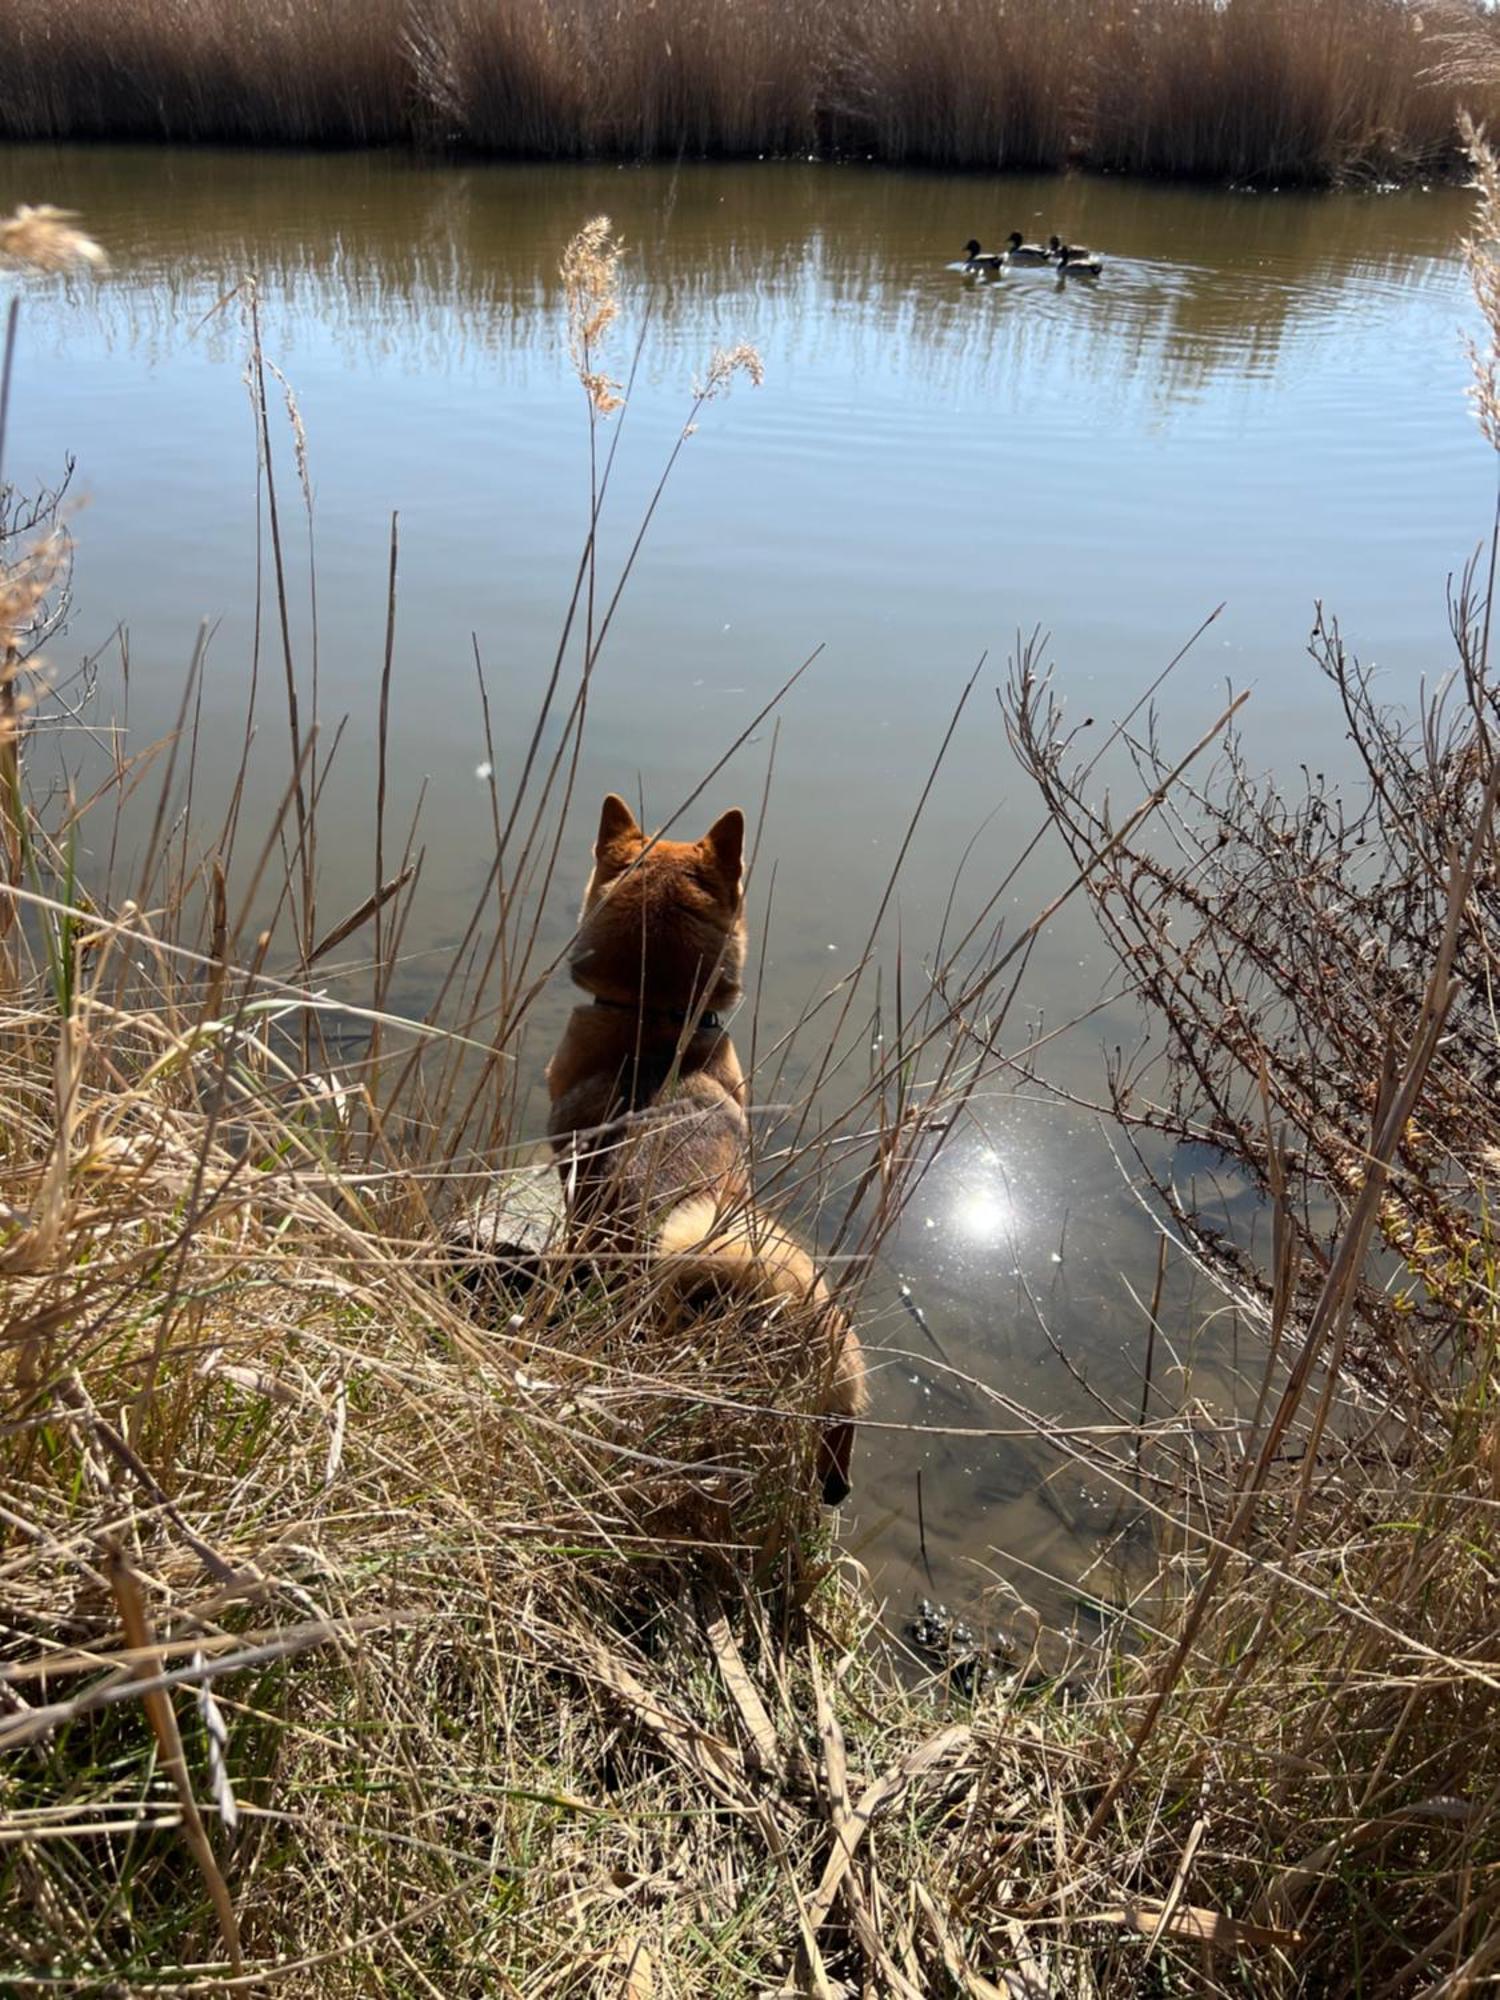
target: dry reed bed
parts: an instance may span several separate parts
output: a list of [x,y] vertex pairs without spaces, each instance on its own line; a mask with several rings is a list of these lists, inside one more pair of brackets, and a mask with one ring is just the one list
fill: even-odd
[[[120,1007],[111,966],[141,938],[108,931],[67,1014],[9,1003],[3,1021],[9,1237],[5,1517],[6,1619],[0,1815],[7,1841],[0,1955],[7,1991],[215,1991],[223,1975],[332,1995],[380,1983],[470,1993],[758,1991],[805,1960],[810,1991],[832,1993],[863,1964],[922,1990],[959,1951],[1056,1979],[1058,1937],[994,1906],[1005,1882],[1020,1910],[1100,1763],[1098,1728],[1034,1722],[999,1697],[956,1714],[899,1688],[865,1640],[870,1611],[828,1576],[795,1426],[734,1419],[750,1392],[741,1366],[641,1355],[625,1300],[557,1322],[536,1300],[498,1335],[463,1316],[424,1278],[419,1247],[374,1231],[333,1168],[339,1119],[301,1080],[278,1090],[276,1051],[240,1034],[231,1114],[213,1112],[224,1036],[205,1037],[185,994]],[[1106,1872],[1063,1938],[1107,1968],[1129,1907]],[[849,1873],[836,1834],[854,1806],[861,1846]]]
[[831,154],[963,167],[1054,169],[1076,163],[1103,170],[1311,183],[1438,171],[1458,165],[1457,108],[1493,109],[1493,91],[1470,80],[1494,33],[1477,0],[1100,0],[823,0],[793,8],[778,0],[655,0],[651,6],[604,6],[596,0],[330,0],[262,5],[246,0],[11,0],[0,20],[0,135],[22,138],[137,138],[310,145],[431,144],[534,157]]
[[[1271,968],[1305,965],[1305,899],[1328,928],[1379,872],[1356,837],[1327,846],[1327,801],[1279,814],[1141,746],[1143,804],[1106,828],[1025,663],[1010,697],[1013,734],[1132,974],[1173,1025],[1175,1066],[1151,1101],[1198,1121],[1222,1101],[1259,1110],[1210,1130],[1263,1180],[1276,1231],[1270,1262],[1225,1271],[1242,1315],[1265,1334],[1255,1425],[1225,1444],[1175,1410],[1136,1437],[1036,1433],[1155,1516],[1165,1558],[1147,1630],[1074,1693],[1027,1698],[1012,1676],[902,1684],[858,1577],[839,1565],[807,1496],[807,1430],[745,1342],[667,1353],[640,1339],[638,1276],[569,1267],[477,1318],[448,1287],[442,1221],[516,1146],[514,1055],[547,968],[536,941],[567,821],[576,746],[619,590],[588,543],[530,754],[496,813],[492,868],[430,1020],[399,1023],[385,1006],[414,882],[412,849],[376,816],[371,897],[349,913],[318,909],[315,691],[287,636],[278,661],[292,769],[273,836],[182,816],[192,733],[162,750],[131,873],[79,883],[80,806],[31,802],[26,778],[55,697],[19,661],[67,578],[46,540],[5,571],[0,773],[0,1272],[5,1310],[0,1500],[0,1976],[9,1990],[482,1994],[1008,1994],[1469,1992],[1500,1955],[1494,1524],[1500,1465],[1492,1397],[1496,1261],[1481,1189],[1493,1133],[1493,1023],[1483,1008],[1492,936],[1495,697],[1477,616],[1457,615],[1465,703],[1449,730],[1380,728],[1368,818],[1408,894],[1374,893],[1333,976],[1268,992],[1243,1038],[1213,974],[1253,893]],[[984,943],[1003,885],[849,1091],[873,949],[824,1011],[800,1109],[763,1178],[832,1212],[849,1298],[920,1167],[997,1065],[1026,1059],[1006,1007],[1036,928]],[[593,514],[608,470],[615,251],[596,225],[566,259],[570,335],[594,447]],[[296,493],[295,454],[274,431],[251,297],[248,324],[274,599],[295,587],[271,472]],[[1402,1313],[1363,1274],[1375,1231],[1428,1281]],[[120,756],[90,814],[145,791],[151,761]],[[1332,1039],[1362,1017],[1385,1062],[1347,1068]],[[359,1025],[362,1054],[332,1058],[328,1021]],[[1212,842],[1161,874],[1209,805]],[[1180,1202],[1172,1220],[1193,1255],[1214,1254]],[[704,375],[714,395],[752,359],[731,354]],[[1357,948],[1365,922],[1405,941],[1381,955]],[[1023,1416],[996,1385],[974,1385],[1008,1425]]]
[[[77,977],[59,1005],[53,962],[26,971],[11,933],[3,1017],[6,1357],[1,1962],[10,1991],[210,1991],[236,1969],[266,1987],[342,1995],[380,1984],[472,1994],[809,1990],[1135,1992],[1148,1950],[1207,1991],[1335,1991],[1357,1939],[1364,1992],[1416,1965],[1486,1964],[1495,1942],[1494,1424],[1485,1369],[1412,1432],[1340,1443],[1262,1468],[1254,1514],[1175,1675],[1172,1648],[1250,1465],[1195,1449],[1190,1425],[1158,1425],[1144,1462],[1169,1561],[1155,1615],[1167,1636],[1071,1699],[1024,1698],[1011,1680],[902,1687],[854,1579],[834,1572],[809,1504],[801,1427],[766,1421],[768,1387],[730,1356],[643,1351],[628,1289],[529,1293],[498,1326],[473,1321],[444,1291],[424,1207],[433,1164],[349,1155],[352,1108],[305,1072],[286,1033],[253,1024],[251,979],[185,981],[137,919],[68,918]],[[1099,1452],[1094,1469],[1127,1487],[1128,1459]],[[1271,1312],[1294,1325],[1290,1278]]]
[[[1301,1931],[1294,1991],[1453,1994],[1477,1991],[1500,1962],[1500,1758],[1491,1721],[1500,1684],[1500,1620],[1494,1583],[1500,1506],[1500,1414],[1495,1399],[1500,1315],[1491,1190],[1500,1152],[1494,1081],[1500,1050],[1491,1001],[1496,909],[1497,696],[1474,596],[1455,601],[1456,678],[1414,719],[1383,709],[1331,633],[1322,654],[1367,775],[1342,798],[1316,780],[1291,801],[1249,773],[1234,741],[1201,785],[1180,782],[1152,725],[1134,743],[1142,782],[1169,785],[1174,800],[1162,824],[1121,836],[1071,757],[1066,723],[1045,682],[1023,663],[1008,694],[1012,739],[1087,880],[1102,926],[1166,1038],[1114,1058],[1103,1108],[1136,1145],[1136,1165],[1182,1246],[1265,1339],[1266,1367],[1249,1431],[1162,1525],[1170,1588],[1127,1752],[1088,1828],[1099,1836],[1122,1791],[1156,1787],[1175,1820],[1184,1864],[1214,1880],[1212,1903]],[[1263,1240],[1225,1233],[1219,1197],[1248,1180],[1262,1198]],[[1219,1158],[1218,1174],[1164,1171],[1161,1139]]]

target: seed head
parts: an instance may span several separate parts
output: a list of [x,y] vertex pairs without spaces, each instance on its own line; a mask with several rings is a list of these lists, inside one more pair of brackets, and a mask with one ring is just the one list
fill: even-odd
[[569,352],[578,376],[596,412],[604,416],[621,406],[620,384],[598,367],[596,349],[618,313],[618,269],[623,247],[614,237],[608,216],[597,216],[583,226],[566,247],[560,269],[567,307]]
[[97,242],[71,226],[75,213],[45,204],[32,206],[20,205],[11,216],[0,219],[0,261],[48,272],[57,272],[83,265],[99,270],[107,268],[107,257]]
[[758,350],[750,343],[742,342],[729,349],[715,348],[711,356],[706,376],[694,386],[696,399],[707,401],[727,392],[736,376],[743,373],[753,387],[760,388],[764,379],[764,365]]
[[1483,346],[1471,339],[1466,339],[1473,377],[1470,393],[1481,432],[1495,449],[1500,450],[1500,165],[1481,128],[1465,114],[1461,121],[1461,134],[1474,168],[1477,203],[1474,230],[1464,241],[1463,251],[1475,297],[1486,325],[1488,338]]

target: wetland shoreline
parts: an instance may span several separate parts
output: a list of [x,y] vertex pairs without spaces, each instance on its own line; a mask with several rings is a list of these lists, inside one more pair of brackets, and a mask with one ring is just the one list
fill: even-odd
[[[262,446],[253,520],[284,607],[262,694],[281,783],[262,812],[242,784],[210,781],[215,732],[189,698],[165,755],[101,732],[98,790],[55,784],[48,748],[77,741],[79,688],[26,663],[72,573],[46,532],[13,536],[0,579],[0,1014],[6,1620],[0,1639],[0,1985],[18,1993],[268,1989],[568,2000],[778,1992],[1100,1996],[1472,1992],[1500,1961],[1495,1634],[1497,1251],[1485,1189],[1500,1162],[1492,1000],[1497,693],[1473,571],[1455,598],[1451,691],[1399,714],[1333,639],[1321,651],[1367,781],[1331,802],[1320,773],[1278,795],[1237,751],[1182,790],[1183,714],[1130,746],[1174,831],[1117,811],[1026,652],[998,692],[1015,770],[1087,883],[1111,955],[1169,1035],[1099,1083],[1130,1133],[1210,1134],[1272,1224],[1269,1257],[1226,1259],[1190,1189],[1142,1181],[1164,1247],[1135,1328],[1172,1333],[1166,1288],[1191,1265],[1244,1336],[1244,1413],[1206,1409],[1199,1378],[1147,1360],[1140,1401],[1059,1419],[1054,1369],[1032,1399],[1010,1348],[972,1389],[978,1413],[876,1414],[868,1430],[998,1455],[1023,1436],[1043,1482],[1080,1477],[1153,1529],[1159,1562],[1085,1672],[1050,1657],[997,1568],[977,1631],[924,1611],[919,1658],[806,1490],[807,1432],[743,1356],[643,1343],[638,1273],[581,1268],[476,1315],[455,1292],[441,1221],[530,1146],[518,1061],[558,937],[537,927],[578,859],[568,803],[614,581],[591,536],[545,694],[492,711],[486,678],[465,754],[488,819],[430,1005],[403,1006],[398,978],[428,896],[415,822],[388,800],[385,694],[356,888],[332,894],[331,862],[351,840],[324,785],[338,742],[314,740],[319,663],[284,610],[307,579],[283,563],[298,478],[257,317],[244,369]],[[791,1197],[847,1201],[849,1297],[959,1120],[1026,1065],[1036,1026],[1002,995],[1011,925],[911,977],[893,1009],[824,1008],[871,968],[850,946],[802,1005],[789,1137],[757,1162]],[[593,343],[616,294],[567,258],[563,302],[593,438],[612,387]],[[1006,1184],[991,1175],[960,1196],[970,1226],[1004,1224]],[[1494,442],[1500,310],[1481,352]],[[1015,918],[1022,943],[1054,930],[1054,898]],[[1500,237],[1500,176],[1488,173],[1479,238]],[[885,1399],[912,1341],[899,1307]],[[1364,1269],[1374,1232],[1405,1280]],[[138,848],[120,818],[139,791],[148,827]],[[831,880],[825,783],[814,869]],[[392,521],[386,664],[398,628]],[[512,784],[503,749],[539,744]],[[119,355],[97,408],[119,406]]]

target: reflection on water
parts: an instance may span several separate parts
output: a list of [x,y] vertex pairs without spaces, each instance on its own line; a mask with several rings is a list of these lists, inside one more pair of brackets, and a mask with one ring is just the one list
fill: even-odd
[[[252,270],[276,297],[288,352],[300,317],[335,335],[351,360],[397,354],[417,366],[531,352],[554,364],[559,248],[584,215],[605,209],[630,243],[665,326],[758,301],[775,312],[779,339],[868,361],[892,341],[919,379],[963,387],[967,368],[996,371],[1073,339],[1120,381],[1149,375],[1158,396],[1188,395],[1220,370],[1253,376],[1272,372],[1288,341],[1325,332],[1348,292],[1396,294],[1450,274],[1466,198],[1450,189],[1382,198],[1254,197],[1128,183],[924,176],[814,166],[659,168],[432,167],[394,156],[322,157],[0,147],[0,194],[8,200],[46,187],[86,213],[109,241],[117,282],[98,299],[97,331],[163,358],[182,342],[184,316]],[[979,210],[1087,231],[1109,258],[1103,284],[1060,288],[1050,269],[970,281],[988,318],[962,308],[947,277],[967,225]],[[208,351],[226,351],[210,329]]]
[[[836,478],[822,492],[812,464],[867,461],[874,476],[923,474],[913,500],[932,520],[888,525],[889,552],[909,564],[940,536],[965,567],[942,583],[991,596],[997,571],[1016,591],[1015,615],[1058,626],[1060,587],[1128,595],[1126,511],[1156,514],[1166,533],[1189,501],[1221,509],[1228,543],[1238,487],[1252,510],[1295,504],[1301,532],[1327,533],[1361,417],[1390,427],[1384,470],[1411,480],[1439,470],[1407,391],[1458,380],[1452,332],[1464,306],[1453,252],[1465,199],[1451,191],[1378,199],[1232,196],[1100,182],[982,182],[814,167],[661,169],[430,168],[400,160],[40,151],[0,154],[0,197],[52,188],[96,222],[117,262],[113,282],[31,322],[37,348],[77,360],[76,306],[85,306],[91,352],[180,383],[184,354],[220,370],[236,367],[243,343],[234,313],[203,317],[249,271],[259,274],[273,349],[299,382],[317,438],[373,421],[389,426],[390,470],[371,496],[409,506],[413,481],[434,481],[433,459],[491,531],[512,493],[466,477],[448,455],[469,448],[505,450],[519,473],[539,447],[534,428],[567,392],[558,343],[558,249],[585,214],[607,208],[634,251],[628,268],[653,321],[636,400],[658,425],[717,340],[750,337],[767,348],[774,410],[758,414],[760,467],[803,491],[825,526],[828,505],[857,514]],[[1045,270],[957,281],[947,266],[978,209],[1042,226],[1054,222],[1108,249],[1103,283],[1063,285]],[[1278,563],[1279,549],[1254,549],[1249,522],[1234,561],[1213,566],[1199,525],[1166,570],[1144,550],[1140,588],[1171,604],[1172,633],[1153,620],[1152,643],[1178,637],[1216,598],[1261,588],[1252,560]],[[952,635],[952,663],[1014,629],[1003,600],[985,625]],[[1133,492],[1107,474],[1152,440],[1160,451]],[[1001,493],[985,493],[951,455],[987,453]],[[1384,541],[1395,522],[1370,520],[1380,481],[1345,530]],[[839,585],[863,590],[868,570],[834,547]],[[490,406],[477,435],[443,384]],[[401,386],[377,413],[356,390],[384,378]],[[1268,399],[1281,404],[1272,454],[1260,443]],[[827,605],[807,604],[813,638],[830,633]],[[1441,414],[1445,450],[1463,423],[1456,402]],[[1393,407],[1377,390],[1412,362]],[[1007,500],[1027,487],[1029,522]],[[411,463],[417,423],[427,462]],[[1328,592],[1338,570],[1305,581]]]
[[[1159,725],[1186,745],[1220,709],[1226,684],[1249,686],[1248,754],[1338,768],[1341,731],[1302,650],[1315,599],[1325,599],[1398,697],[1444,660],[1443,581],[1487,524],[1493,476],[1463,408],[1462,193],[1266,198],[1094,180],[1004,180],[807,166],[618,169],[427,165],[402,158],[0,149],[0,207],[43,198],[80,208],[116,263],[98,287],[41,286],[26,303],[8,469],[29,483],[77,452],[83,511],[71,646],[96,647],[119,619],[131,627],[133,729],[148,736],[170,721],[200,619],[214,619],[200,739],[204,786],[233,770],[255,620],[255,450],[239,384],[244,336],[223,295],[256,272],[268,346],[298,391],[316,491],[323,722],[349,717],[326,797],[325,907],[350,908],[364,896],[390,512],[402,517],[390,823],[405,819],[426,782],[423,922],[393,1004],[419,1008],[430,990],[428,950],[453,939],[482,878],[489,805],[477,768],[476,642],[497,718],[496,773],[515,773],[588,518],[583,410],[560,339],[557,258],[580,220],[606,210],[627,240],[630,293],[614,373],[643,333],[601,545],[607,568],[620,563],[712,346],[750,338],[765,356],[767,384],[713,408],[675,470],[593,691],[579,824],[557,924],[582,876],[593,803],[605,788],[643,794],[647,818],[675,807],[799,659],[824,649],[784,709],[751,913],[769,933],[757,1025],[765,1047],[855,959],[963,679],[990,656],[907,860],[892,916],[913,969],[938,933],[961,855],[956,921],[984,903],[1038,818],[1009,763],[993,690],[1017,635],[1042,630],[1077,718],[1122,716],[1210,609],[1227,606],[1167,690]],[[1155,1253],[1138,1204],[1087,1114],[1040,1106],[1017,1085],[933,1171],[893,1252],[880,1325],[882,1418],[938,1426],[941,1437],[872,1433],[854,1538],[902,1594],[971,1595],[990,1569],[1081,1577],[1115,1504],[1065,1451],[1050,1455],[964,1382],[969,1375],[1074,1425],[1140,1408],[1144,1309]],[[1028,967],[1028,1033],[1093,1005],[1112,975],[1083,913],[1065,910]],[[1030,271],[974,282],[948,268],[970,235],[995,243],[1013,227],[1094,244],[1108,260],[1097,286]],[[1171,1347],[1153,1396],[1223,1395],[1223,1354],[1195,1337],[1211,1306],[1174,1267],[1162,1312]],[[1052,1072],[1084,1099],[1097,1094],[1098,1046],[1137,1032],[1131,1008],[1114,1004],[1048,1053]],[[707,804],[759,798],[772,753],[763,731],[733,761]],[[998,913],[1013,923],[1056,892],[1058,862],[1043,849]],[[537,1074],[563,995],[520,1060]],[[285,727],[268,708],[259,723],[272,751]]]
[[[1235,1330],[1221,1296],[1181,1258],[1168,1263],[1151,1382],[1143,1374],[1155,1246],[1134,1192],[1089,1124],[1018,1100],[940,1153],[890,1253],[893,1275],[871,1347],[881,1357],[876,1413],[901,1429],[871,1434],[861,1520],[870,1539],[859,1551],[877,1563],[898,1615],[925,1595],[996,1611],[1008,1583],[1059,1625],[1093,1637],[1108,1606],[1127,1604],[1150,1576],[1154,1524],[1132,1478],[1109,1470],[1104,1453],[1130,1460],[1114,1441],[1145,1413],[1154,1420],[1197,1408],[1201,1450],[1212,1452],[1215,1430],[1249,1408],[1236,1372]],[[1025,1411],[1039,1413],[1055,1431],[1044,1445]]]
[[961,1238],[985,1244],[1001,1241],[1014,1232],[1017,1220],[1015,1204],[1009,1187],[1001,1170],[999,1156],[992,1147],[985,1146],[967,1162],[948,1202],[947,1214],[953,1228]]

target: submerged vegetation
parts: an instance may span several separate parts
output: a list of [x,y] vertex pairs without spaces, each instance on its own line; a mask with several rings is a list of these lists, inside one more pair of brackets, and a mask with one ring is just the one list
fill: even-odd
[[780,0],[655,0],[648,6],[602,7],[593,0],[274,0],[10,0],[0,16],[0,137],[135,138],[265,144],[458,146],[501,155],[553,158],[818,154],[978,168],[1101,170],[1317,184],[1441,171],[1459,164],[1458,110],[1490,111],[1492,94],[1462,85],[1494,37],[1491,13],[1477,0],[1006,0],[821,0],[796,8]]
[[[555,1251],[528,1287],[456,1288],[452,1225],[528,1147],[522,1037],[550,972],[541,924],[573,847],[573,778],[595,675],[656,503],[610,575],[596,537],[632,372],[610,353],[618,250],[596,223],[564,259],[567,326],[591,448],[590,533],[537,714],[508,758],[482,669],[476,691],[494,820],[485,880],[423,1020],[399,1019],[389,998],[421,872],[417,834],[386,825],[388,649],[366,900],[331,914],[318,906],[319,797],[333,756],[284,605],[301,587],[278,502],[305,474],[300,419],[278,434],[252,291],[244,295],[279,702],[290,759],[274,825],[194,790],[195,676],[171,742],[133,751],[45,666],[69,581],[56,494],[6,503],[0,599],[0,1985],[8,1992],[764,1995],[1467,1994],[1500,1970],[1497,1271],[1490,1185],[1500,1165],[1494,975],[1499,699],[1482,574],[1454,595],[1455,680],[1413,718],[1386,713],[1329,628],[1321,652],[1368,776],[1359,796],[1280,798],[1247,774],[1232,742],[1169,748],[1138,714],[1110,737],[1139,766],[1139,804],[1121,818],[1027,657],[1004,691],[1010,735],[1131,982],[1171,1037],[1147,1067],[1112,1071],[1108,1105],[1153,1174],[1163,1253],[1212,1272],[1241,1325],[1247,1417],[1233,1422],[1149,1388],[1140,1418],[1063,1429],[981,1382],[996,1433],[1023,1425],[1153,1527],[1160,1560],[1097,1656],[1055,1676],[1044,1642],[918,1670],[810,1500],[808,1422],[780,1405],[758,1346],[645,1339],[638,1279]],[[757,1164],[765,1191],[822,1224],[832,1272],[880,1360],[860,1280],[912,1187],[985,1084],[1034,1066],[1017,988],[1049,909],[1010,935],[990,930],[1008,881],[872,1028],[880,910],[856,967],[774,1048],[749,1031],[753,1095],[780,1107]],[[1205,1146],[1253,1189],[1269,1241],[1226,1236],[1158,1165],[1155,1136]],[[1474,273],[1494,343],[1475,357],[1481,419],[1495,436],[1500,182],[1484,161]],[[731,382],[758,381],[759,357],[736,348],[708,364],[662,476]],[[65,216],[35,210],[11,254],[55,264],[91,255]]]

